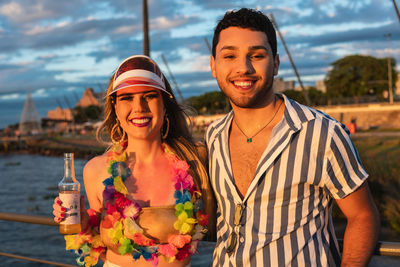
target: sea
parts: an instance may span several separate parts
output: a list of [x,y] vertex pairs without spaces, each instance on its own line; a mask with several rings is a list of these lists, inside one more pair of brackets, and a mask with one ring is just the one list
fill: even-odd
[[[0,155],[0,212],[4,212],[52,217],[52,206],[54,198],[58,194],[57,185],[63,175],[63,157],[58,157],[23,154]],[[58,231],[58,227],[7,221],[0,220],[0,252],[12,254],[44,260],[75,265],[75,256],[73,252],[65,250],[65,241]],[[191,267],[203,267],[212,266],[212,253],[215,243],[211,242],[200,242],[198,253],[192,256]],[[400,257],[390,257],[374,256],[368,267],[385,267],[400,266]],[[23,267],[27,266],[40,267],[49,265],[0,256],[0,266]],[[81,185],[81,193],[84,193],[82,174],[83,166],[87,161],[75,158],[75,168],[76,176]]]

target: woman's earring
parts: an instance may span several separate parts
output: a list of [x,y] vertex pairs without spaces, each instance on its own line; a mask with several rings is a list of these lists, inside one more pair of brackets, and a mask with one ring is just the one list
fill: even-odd
[[[111,131],[110,136],[112,143],[115,145],[119,144],[125,140],[126,134],[124,130],[123,129],[121,130],[121,128],[118,120],[117,122],[113,127]],[[114,136],[117,134],[119,136],[119,140],[114,139]],[[121,134],[121,131],[123,132]]]
[[162,134],[162,138],[164,141],[167,137],[169,132],[169,120],[167,116],[165,118],[166,126],[167,124],[165,132]]

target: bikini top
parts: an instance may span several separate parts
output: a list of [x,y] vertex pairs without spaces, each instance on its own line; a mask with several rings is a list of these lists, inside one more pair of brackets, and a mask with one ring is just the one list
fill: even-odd
[[[175,206],[172,205],[168,206],[162,206],[146,207],[142,208],[139,215],[136,220],[139,227],[143,229],[143,234],[148,237],[157,241],[157,243],[168,243],[168,238],[173,235],[178,235],[179,231],[174,228],[174,224],[177,219],[175,215]],[[102,227],[101,226],[100,231],[103,243],[110,249],[111,249],[116,253],[118,253],[118,244],[112,243],[109,234],[109,229]]]

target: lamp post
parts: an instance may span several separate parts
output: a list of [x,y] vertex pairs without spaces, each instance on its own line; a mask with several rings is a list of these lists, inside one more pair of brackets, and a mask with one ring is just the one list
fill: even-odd
[[392,82],[392,73],[391,62],[390,55],[389,51],[390,41],[391,34],[390,33],[388,34],[384,34],[388,42],[388,55],[387,59],[388,69],[388,84],[389,102],[391,104],[393,104],[393,99]]
[[150,56],[150,49],[149,36],[148,19],[148,15],[147,0],[143,0],[142,3],[142,7],[143,25],[143,54],[147,56]]

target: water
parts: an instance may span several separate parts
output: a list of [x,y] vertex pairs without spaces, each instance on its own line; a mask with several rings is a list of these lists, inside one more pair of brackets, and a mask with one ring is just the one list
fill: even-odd
[[[52,205],[54,197],[58,194],[57,185],[63,174],[63,158],[32,155],[0,155],[0,212],[5,212],[52,217]],[[0,252],[9,253],[44,260],[75,264],[74,253],[65,250],[65,241],[58,231],[58,227],[31,224],[5,221],[0,220]],[[213,243],[201,241],[198,254],[192,255],[192,267],[204,267],[211,266]],[[374,256],[368,267],[383,267],[400,266],[400,257],[384,257]],[[0,256],[0,267],[12,266],[23,267],[27,266],[42,267],[47,265]],[[82,172],[85,160],[75,159],[75,167],[76,177],[81,184],[81,192],[84,193],[84,189],[82,177]]]

